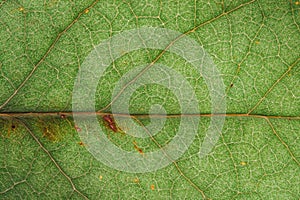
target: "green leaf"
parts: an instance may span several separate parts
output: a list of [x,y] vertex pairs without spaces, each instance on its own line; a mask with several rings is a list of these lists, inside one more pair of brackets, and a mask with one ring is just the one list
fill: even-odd
[[[300,89],[300,2],[295,0],[266,1],[262,0],[165,2],[161,1],[134,2],[128,1],[101,2],[95,1],[4,1],[0,2],[0,149],[0,199],[200,199],[299,199],[300,195]],[[95,105],[85,104],[78,116],[85,116],[85,127],[73,118],[75,85],[86,80],[78,79],[81,70],[89,64],[101,65],[105,58],[88,63],[88,58],[96,47],[111,38],[130,31],[149,27],[182,33],[177,39],[167,34],[163,49],[146,47],[130,51],[114,48],[105,55],[109,61],[116,52],[121,55],[110,64],[96,83],[95,99],[90,99]],[[198,72],[187,59],[194,46],[186,42],[184,48],[177,48],[184,56],[173,51],[185,38],[189,38],[201,46],[212,60],[224,84],[225,95],[218,94],[219,90],[213,91],[204,71]],[[93,124],[89,120],[94,110],[98,111],[96,120],[98,128],[106,139],[117,147],[134,155],[137,160],[123,159],[106,147],[100,148],[101,154],[111,156],[105,160],[100,160],[94,148],[98,141],[92,141],[86,136]],[[183,132],[189,134],[195,131],[195,137],[178,158],[171,153],[152,165],[143,166],[142,162],[150,159],[150,152],[157,151],[164,153],[169,150],[165,146],[172,144],[182,126],[182,120],[184,125]],[[170,89],[161,84],[145,84],[130,93],[126,89],[131,89],[140,81],[151,81],[158,77],[169,79],[177,83],[174,87],[185,98],[191,100],[195,98],[200,111],[195,113],[188,104],[181,104],[182,100]],[[213,110],[214,94],[223,96],[219,103],[226,103],[226,111],[219,113]],[[145,39],[142,34],[140,38],[145,46],[150,40],[161,45],[162,37],[157,37],[153,31],[153,38]],[[126,93],[130,95],[128,113],[124,112],[121,101]],[[193,88],[193,97],[180,82],[176,82],[177,77],[181,77]],[[221,130],[211,125],[214,119],[226,117]],[[173,76],[155,66],[169,66],[179,76]],[[211,147],[204,156],[200,156],[206,140]],[[120,161],[122,169],[117,169],[107,163]],[[151,168],[166,161],[170,162],[165,166],[155,170]],[[183,143],[179,146],[170,146],[176,153],[187,143]],[[145,69],[146,78],[138,74],[137,69]],[[211,129],[218,133],[217,139],[208,134]],[[89,93],[88,89],[82,91],[82,100]],[[132,166],[142,171],[129,172]],[[110,116],[112,121],[104,120],[102,116]],[[124,44],[129,44],[127,36]],[[116,133],[110,126],[117,128]],[[97,71],[89,71],[93,75]],[[210,64],[207,60],[203,65]]]

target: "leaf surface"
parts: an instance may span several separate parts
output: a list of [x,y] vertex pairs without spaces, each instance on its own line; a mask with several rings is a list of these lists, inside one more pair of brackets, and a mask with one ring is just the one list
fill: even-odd
[[[60,199],[64,198],[85,199],[267,199],[300,199],[300,170],[300,89],[300,2],[291,0],[269,1],[260,0],[218,1],[148,1],[144,3],[127,1],[101,2],[96,1],[72,2],[52,0],[48,2],[36,1],[1,1],[0,6],[0,137],[1,148],[0,199]],[[184,77],[194,90],[200,112],[195,114],[200,118],[195,139],[181,157],[162,169],[144,173],[131,173],[117,170],[107,166],[93,156],[79,134],[81,127],[77,127],[72,118],[72,97],[75,80],[84,60],[97,45],[109,38],[125,31],[144,27],[156,27],[174,30],[196,41],[210,56],[219,71],[225,86],[226,113],[221,113],[226,119],[217,142],[210,153],[203,158],[199,157],[200,149],[213,116],[211,98],[207,83],[187,61],[172,52],[156,49],[141,49],[125,53],[109,66],[97,84],[95,99],[95,110],[101,111],[98,117],[99,124],[111,142],[120,148],[138,155],[160,149],[171,142],[180,126],[181,112],[180,102],[170,90],[157,84],[142,86],[132,93],[129,110],[136,123],[144,127],[154,122],[158,125],[164,123],[162,129],[151,138],[136,138],[126,133],[141,131],[123,123],[117,123],[123,131],[113,132],[102,118],[104,114],[110,114],[113,90],[122,76],[139,66],[152,62],[169,66]],[[153,122],[146,117],[154,104],[161,105],[165,111],[157,114],[168,114],[161,119],[158,115]],[[191,123],[191,130],[196,125]]]

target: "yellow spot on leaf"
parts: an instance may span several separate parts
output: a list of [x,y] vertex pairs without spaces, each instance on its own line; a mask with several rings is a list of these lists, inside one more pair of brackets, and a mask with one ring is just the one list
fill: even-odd
[[150,187],[152,191],[155,190],[155,187],[153,183]]
[[104,178],[100,175],[99,178],[101,180]]
[[295,4],[296,5],[300,5],[300,1],[296,1]]
[[134,180],[134,183],[139,183],[139,179],[138,178],[134,178],[133,182]]
[[248,164],[247,163],[243,161],[242,162],[241,160],[240,165],[244,166]]
[[50,141],[54,141],[53,142],[58,140],[58,136],[57,132],[56,132],[52,130],[49,129],[51,128],[47,126],[43,128],[43,137],[44,137],[50,140]]
[[255,44],[258,44],[256,45],[260,44],[260,41],[255,41]]
[[24,7],[19,7],[18,10],[20,11],[24,11]]
[[86,15],[89,11],[89,9],[85,9],[84,12]]
[[12,132],[15,131],[16,127],[16,126],[12,121],[9,127],[8,130],[7,138],[8,137],[10,137],[11,130]]

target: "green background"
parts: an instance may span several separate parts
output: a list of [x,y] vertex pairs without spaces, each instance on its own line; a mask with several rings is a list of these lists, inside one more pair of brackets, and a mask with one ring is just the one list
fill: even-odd
[[[0,161],[0,199],[60,199],[64,198],[81,199],[270,199],[299,199],[300,195],[300,133],[300,1],[285,0],[275,1],[270,0],[194,1],[116,1],[112,2],[92,1],[22,1],[12,0],[0,2]],[[142,27],[159,27],[178,31],[197,41],[210,55],[221,74],[226,88],[226,119],[219,141],[210,154],[199,160],[198,153],[210,121],[210,117],[201,117],[198,133],[193,143],[180,159],[163,169],[153,172],[138,174],[122,172],[107,167],[93,157],[80,142],[79,136],[75,129],[72,117],[62,118],[58,115],[50,115],[49,112],[70,112],[72,108],[72,93],[74,82],[81,64],[94,47],[106,39],[125,30],[136,29]],[[99,82],[96,98],[96,111],[110,103],[112,90],[121,76],[136,66],[153,61],[160,54],[159,50],[138,50],[125,55],[112,64]],[[180,106],[178,100],[166,89],[154,85],[139,89],[133,96],[130,109],[132,114],[146,114],[152,104],[163,104],[168,114],[178,114]],[[210,114],[210,96],[204,81],[184,59],[167,52],[157,62],[171,67],[181,73],[194,88],[201,113]],[[162,145],[167,144],[174,136],[173,131],[178,128],[180,119],[175,117],[167,119],[165,126],[155,139]],[[105,127],[103,121],[99,119],[101,125],[114,143],[124,149],[134,152],[133,138],[125,134],[114,133]],[[149,139],[140,139],[135,141],[143,151],[148,152],[158,147]],[[11,115],[17,112],[38,114],[18,115]],[[141,120],[145,125],[150,121]]]

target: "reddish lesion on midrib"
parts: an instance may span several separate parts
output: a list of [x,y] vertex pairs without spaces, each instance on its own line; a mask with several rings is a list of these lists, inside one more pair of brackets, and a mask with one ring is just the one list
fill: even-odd
[[114,120],[111,115],[105,115],[102,117],[107,126],[113,131],[116,132],[120,131],[119,130]]

